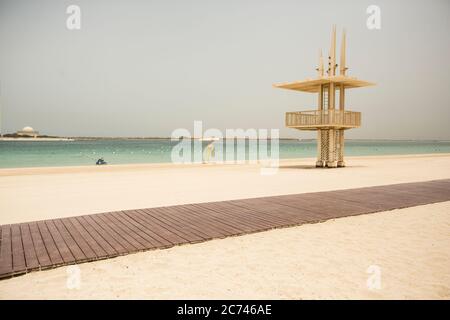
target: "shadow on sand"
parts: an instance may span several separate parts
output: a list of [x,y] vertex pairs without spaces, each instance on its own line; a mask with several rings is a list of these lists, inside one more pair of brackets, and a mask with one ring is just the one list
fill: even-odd
[[355,165],[337,168],[329,168],[317,167],[314,165],[282,165],[278,168],[281,169],[315,169],[319,170],[330,169],[338,169],[353,168],[364,167],[366,166],[359,165],[355,166]]

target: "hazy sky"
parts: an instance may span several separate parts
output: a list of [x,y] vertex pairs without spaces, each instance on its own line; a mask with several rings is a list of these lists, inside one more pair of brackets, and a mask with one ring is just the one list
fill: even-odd
[[[169,136],[174,129],[182,127],[192,130],[193,120],[202,120],[207,128],[280,128],[283,137],[308,137],[312,135],[284,127],[284,112],[316,109],[316,95],[272,88],[272,84],[314,77],[319,47],[328,52],[332,23],[337,24],[339,46],[342,27],[347,29],[347,60],[349,75],[378,83],[375,87],[348,90],[346,99],[348,110],[362,111],[363,127],[347,132],[349,138],[436,139],[450,139],[450,1],[342,1],[270,1],[160,0],[156,1],[119,0],[27,0],[0,0],[0,38],[1,126],[3,132],[13,132],[29,124],[43,134],[62,135],[136,136]],[[81,7],[81,30],[66,29],[66,9],[71,3]],[[373,3],[381,8],[381,30],[369,30],[366,26],[366,8]]]

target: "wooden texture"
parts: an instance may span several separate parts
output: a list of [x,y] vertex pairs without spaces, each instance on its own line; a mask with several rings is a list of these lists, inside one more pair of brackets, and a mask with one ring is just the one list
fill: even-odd
[[347,129],[361,127],[361,113],[357,112],[342,110],[310,110],[312,111],[291,112],[287,112],[285,116],[285,121],[286,127],[304,130],[313,130],[333,128],[338,129]]
[[0,279],[26,273],[35,270],[53,268],[59,266],[98,260],[150,249],[161,249],[177,245],[204,241],[212,239],[245,234],[277,228],[318,222],[336,218],[409,207],[450,200],[450,179],[333,191],[203,203],[134,210],[130,210],[0,226]]

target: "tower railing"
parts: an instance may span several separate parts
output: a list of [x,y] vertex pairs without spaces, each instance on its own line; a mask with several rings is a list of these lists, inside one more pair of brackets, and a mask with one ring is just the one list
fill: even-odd
[[351,111],[335,109],[336,110],[316,110],[296,112],[286,112],[286,127],[301,128],[307,129],[333,127],[338,128],[350,128],[359,127],[361,124],[361,113]]

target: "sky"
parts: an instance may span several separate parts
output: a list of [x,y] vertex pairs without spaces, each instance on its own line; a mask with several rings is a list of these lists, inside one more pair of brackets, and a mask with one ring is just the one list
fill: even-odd
[[[343,0],[339,1],[237,0],[85,0],[0,0],[0,112],[2,133],[15,132],[25,126],[31,126],[42,134],[66,136],[168,136],[177,128],[193,129],[193,120],[202,120],[204,128],[231,129],[235,128],[280,129],[280,137],[309,138],[314,134],[284,127],[284,112],[317,109],[317,95],[273,88],[272,84],[315,77],[320,47],[326,55],[329,48],[332,25],[337,24],[338,54],[342,27],[347,29],[347,55],[348,75],[378,84],[373,87],[347,90],[345,109],[362,112],[362,128],[347,131],[346,137],[357,139],[450,139],[450,62],[450,0],[416,1]],[[370,30],[365,23],[369,16],[365,11],[370,4],[381,8],[381,29]],[[81,29],[68,30],[66,8],[76,4],[81,10]]]

